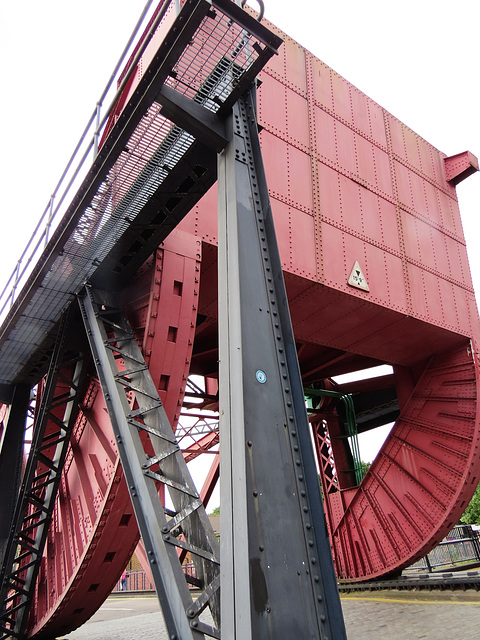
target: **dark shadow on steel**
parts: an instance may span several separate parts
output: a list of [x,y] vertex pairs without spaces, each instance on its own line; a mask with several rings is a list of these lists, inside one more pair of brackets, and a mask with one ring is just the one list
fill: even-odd
[[76,420],[86,372],[86,359],[83,354],[72,354],[67,348],[70,326],[68,310],[60,322],[55,345],[51,357],[50,366],[41,395],[41,400],[34,426],[32,443],[13,518],[0,575],[0,639],[23,638],[40,568],[60,482],[74,425]]

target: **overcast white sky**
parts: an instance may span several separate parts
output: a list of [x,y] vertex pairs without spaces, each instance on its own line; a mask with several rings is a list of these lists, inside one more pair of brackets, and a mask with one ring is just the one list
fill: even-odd
[[[2,248],[0,256],[0,290],[7,278],[42,212],[61,173],[145,4],[144,0],[83,0],[79,4],[61,0],[26,0],[19,2],[4,0],[0,5],[0,52],[2,63],[2,98],[0,102],[1,141],[0,168]],[[450,156],[467,149],[480,156],[478,43],[479,39],[480,7],[478,0],[461,0],[456,3],[444,0],[404,0],[395,4],[378,0],[326,2],[319,0],[265,0],[266,17],[439,149]],[[480,252],[478,248],[480,176],[476,174],[457,187],[477,297],[480,292]]]

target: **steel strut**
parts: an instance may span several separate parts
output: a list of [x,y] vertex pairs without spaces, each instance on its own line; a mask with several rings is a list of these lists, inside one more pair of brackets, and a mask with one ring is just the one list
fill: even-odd
[[12,527],[5,554],[0,576],[1,589],[0,594],[0,639],[24,637],[27,622],[61,477],[73,428],[76,420],[86,369],[85,359],[82,355],[66,361],[66,338],[69,327],[67,311],[61,320],[44,387],[40,406],[33,430],[33,439],[12,522]]
[[[79,302],[99,378],[112,424],[122,465],[168,631],[170,638],[178,640],[199,640],[207,636],[220,639],[219,629],[201,621],[200,616],[208,605],[215,622],[219,627],[219,552],[218,543],[193,482],[140,349],[124,313],[112,295],[87,287],[79,298]],[[202,589],[202,595],[193,601],[179,558],[181,549],[190,552],[195,565],[197,579],[194,584]],[[168,490],[174,510],[164,508],[159,497],[159,484],[164,484]]]
[[2,566],[13,522],[12,520],[17,502],[21,484],[24,452],[26,423],[30,405],[31,390],[29,385],[16,385],[9,410],[4,430],[0,437],[0,485],[3,489],[0,493],[0,512],[2,516],[0,523],[0,567]]
[[276,640],[298,638],[341,640],[346,637],[312,446],[298,361],[259,142],[254,88],[238,102],[229,121],[231,141],[219,158],[219,338],[220,360],[220,413],[222,637],[229,640]]

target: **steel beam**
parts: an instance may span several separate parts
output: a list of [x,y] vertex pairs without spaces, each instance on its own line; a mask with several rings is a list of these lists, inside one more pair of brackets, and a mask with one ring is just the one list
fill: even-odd
[[26,420],[30,401],[30,388],[26,385],[16,385],[0,444],[0,485],[2,489],[0,493],[0,512],[2,516],[0,520],[0,567],[3,562],[4,554],[10,532],[14,512],[20,487],[25,435]]
[[33,597],[62,472],[64,466],[71,435],[75,423],[86,370],[85,360],[82,356],[66,361],[66,339],[68,326],[68,311],[60,322],[58,333],[34,426],[32,443],[19,495],[13,513],[12,522],[0,572],[0,639],[23,638]]
[[295,344],[258,137],[254,90],[235,105],[229,123],[232,141],[219,157],[219,297],[221,518],[222,638],[240,640],[276,640],[280,638],[341,639],[346,637],[309,430]]
[[[123,312],[112,296],[87,286],[79,299],[80,306],[117,444],[127,483],[168,631],[172,640],[201,640],[206,636],[220,638],[219,631],[200,618],[207,604],[217,625],[219,621],[219,556],[218,543],[165,413],[157,391],[135,337]],[[195,565],[198,583],[203,589],[202,595],[193,602],[177,553],[181,549],[190,552]],[[163,485],[167,488],[174,510],[164,509],[159,498],[159,490]]]

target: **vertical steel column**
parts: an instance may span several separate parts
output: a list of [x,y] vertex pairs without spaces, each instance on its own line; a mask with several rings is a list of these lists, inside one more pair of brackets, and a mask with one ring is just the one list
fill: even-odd
[[258,137],[254,95],[254,90],[235,105],[230,122],[232,140],[219,157],[219,262],[221,521],[222,637],[231,640],[274,640],[297,638],[341,640],[346,637],[306,412],[302,385]]
[[20,487],[26,422],[30,399],[30,386],[19,385],[15,387],[6,423],[0,443],[0,488],[0,512],[2,516],[0,520],[0,567],[2,564],[5,550],[10,532],[15,507]]

